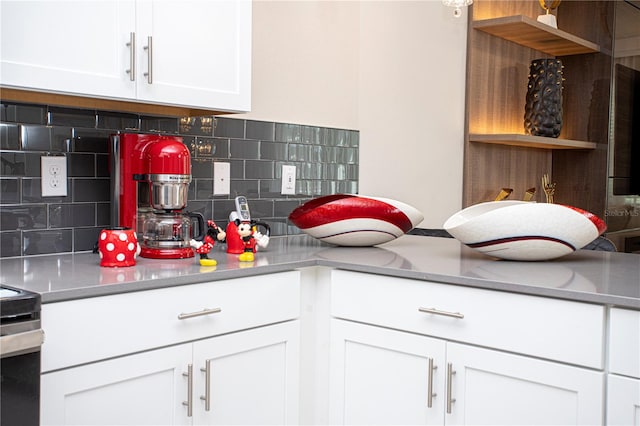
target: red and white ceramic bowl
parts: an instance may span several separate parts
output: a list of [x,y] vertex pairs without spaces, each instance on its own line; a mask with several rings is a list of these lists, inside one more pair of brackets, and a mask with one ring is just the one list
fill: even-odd
[[585,246],[602,234],[607,229],[604,221],[590,212],[574,207],[557,204],[523,202],[525,201],[493,201],[473,205],[454,214],[445,223],[443,227],[454,237],[466,245],[480,252],[503,259],[531,261],[548,260],[561,257]]
[[304,232],[313,237],[332,244],[343,246],[372,246],[384,243],[400,237],[420,223],[424,218],[421,212],[409,205],[395,200],[376,197],[370,197],[351,194],[337,194],[315,198],[305,203],[293,210],[289,216],[289,220]]

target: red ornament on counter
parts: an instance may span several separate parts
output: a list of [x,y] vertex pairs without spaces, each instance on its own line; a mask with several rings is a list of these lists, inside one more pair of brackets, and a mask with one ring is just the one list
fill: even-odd
[[135,265],[137,256],[140,252],[140,248],[135,231],[129,228],[114,227],[102,230],[99,237],[98,244],[98,249],[101,261],[99,266],[106,267],[126,267]]
[[351,194],[333,194],[312,199],[294,209],[288,217],[290,221],[304,232],[313,237],[322,241],[341,246],[373,246],[385,243],[402,236],[420,223],[424,218],[423,214],[415,208],[402,202],[392,199]]

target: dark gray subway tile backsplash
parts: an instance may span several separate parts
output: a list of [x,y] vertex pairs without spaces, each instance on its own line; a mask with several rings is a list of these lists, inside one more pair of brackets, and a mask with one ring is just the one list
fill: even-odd
[[[233,118],[228,116],[182,117],[157,117],[120,112],[67,108],[0,101],[0,257],[7,257],[89,251],[93,248],[100,230],[110,225],[109,136],[118,132],[136,132],[180,135],[192,154],[192,179],[187,210],[199,212],[224,227],[234,206],[233,198],[239,194],[248,197],[253,217],[269,223],[272,235],[296,234],[301,232],[286,219],[294,208],[314,197],[343,192],[358,193],[359,145],[359,131]],[[67,156],[67,197],[41,197],[40,158],[44,155]],[[231,163],[231,195],[213,195],[213,166],[217,161]],[[281,167],[285,165],[296,165],[296,195],[280,195]]]
[[84,128],[92,129],[96,127],[97,121],[97,111],[80,109],[55,107],[49,107],[47,115],[47,124],[51,126],[62,126]]
[[245,126],[246,120],[239,120],[224,118],[219,118],[215,126],[215,130],[216,136],[220,137],[229,138],[234,138],[245,139]]

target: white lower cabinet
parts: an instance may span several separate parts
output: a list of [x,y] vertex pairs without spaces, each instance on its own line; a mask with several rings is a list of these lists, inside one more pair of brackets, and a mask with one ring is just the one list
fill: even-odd
[[452,424],[517,425],[602,424],[603,373],[577,367],[445,341],[411,333],[334,319],[332,323],[331,360],[332,364],[330,414],[332,424],[414,424],[433,425]]
[[188,424],[181,402],[187,395],[187,380],[181,375],[191,361],[191,344],[177,346],[133,355],[41,375],[41,425],[122,425],[126,424],[155,425]]
[[619,376],[610,374],[608,375],[607,398],[607,425],[632,426],[640,426],[640,379]]
[[609,328],[609,373],[607,383],[607,425],[640,426],[640,311],[616,308],[612,308],[610,312]]
[[217,425],[240,424],[251,425],[298,424],[299,366],[299,321],[286,323],[201,341],[194,344],[193,372],[194,376],[193,413],[194,425]]
[[494,425],[570,425],[600,425],[603,421],[604,373],[548,361],[453,343],[447,343],[447,367],[451,364],[452,371],[447,380],[447,385],[451,390],[452,409],[445,417],[445,424]]
[[[640,311],[610,308],[599,305],[364,273],[325,269],[309,271],[303,281],[301,271],[295,271],[92,298],[43,305],[42,313],[46,336],[42,354],[42,425],[190,425],[251,424],[519,425],[640,425]],[[119,315],[111,315],[116,305]],[[140,306],[148,307],[140,316]]]
[[147,425],[296,424],[298,416],[298,363],[299,321],[278,324],[122,357],[44,374],[42,378],[42,425]]
[[42,348],[41,419],[43,425],[137,425],[296,424],[298,420],[300,315],[300,272],[290,271],[257,277],[248,277],[44,304],[42,315],[46,340]]
[[[445,367],[437,364],[445,358],[445,345],[443,341],[413,334],[334,319],[331,324],[330,420],[330,424],[412,424],[435,425],[444,423],[444,397]],[[431,384],[433,390],[431,400],[428,391]],[[434,368],[430,369],[430,362],[435,362]]]
[[604,420],[604,374],[603,339],[605,327],[605,308],[601,306],[481,289],[363,273],[334,270],[331,281],[331,382],[330,417],[333,424],[418,424],[529,425],[602,424]]

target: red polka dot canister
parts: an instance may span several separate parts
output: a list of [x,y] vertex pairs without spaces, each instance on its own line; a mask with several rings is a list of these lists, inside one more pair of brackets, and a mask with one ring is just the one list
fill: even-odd
[[105,267],[125,267],[135,265],[137,255],[140,253],[140,248],[135,231],[130,228],[113,227],[101,231],[99,236],[98,245],[98,249],[100,257],[100,266]]

